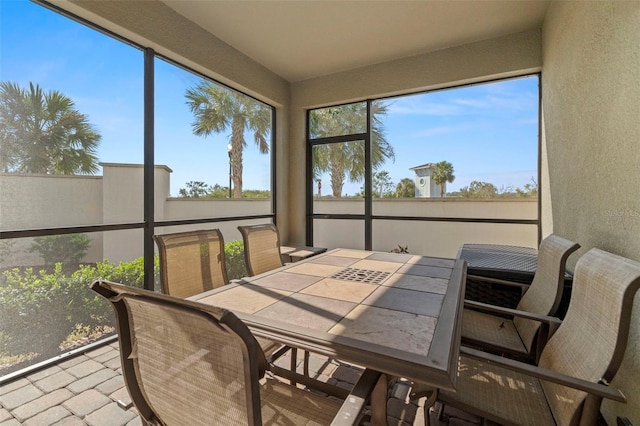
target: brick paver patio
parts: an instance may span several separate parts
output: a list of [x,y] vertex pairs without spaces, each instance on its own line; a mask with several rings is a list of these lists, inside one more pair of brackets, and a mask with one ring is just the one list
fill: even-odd
[[[134,426],[142,424],[135,407],[123,408],[118,403],[127,406],[131,403],[121,373],[118,345],[117,343],[111,343],[0,386],[0,426],[27,425],[56,425],[60,426],[83,425],[106,426]],[[423,425],[422,408],[415,402],[406,402],[406,396],[410,386],[405,382],[400,382],[395,385],[388,406],[389,424],[399,426]],[[311,374],[344,387],[350,387],[359,377],[361,370],[354,366],[314,355],[311,359],[310,366]],[[289,362],[284,356],[279,362],[286,367]]]

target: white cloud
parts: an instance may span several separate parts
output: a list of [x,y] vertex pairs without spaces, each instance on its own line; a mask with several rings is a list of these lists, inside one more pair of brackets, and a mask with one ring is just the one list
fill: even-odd
[[415,99],[406,99],[389,104],[388,110],[388,114],[416,115],[437,116],[446,116],[459,115],[461,112],[461,108],[457,106],[444,103],[421,102]]

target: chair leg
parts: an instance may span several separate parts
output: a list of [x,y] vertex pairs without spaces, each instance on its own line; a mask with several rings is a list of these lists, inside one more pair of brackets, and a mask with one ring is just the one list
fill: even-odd
[[583,408],[579,422],[579,426],[597,426],[598,422],[598,419],[603,398],[601,397],[588,394],[583,404]]
[[386,374],[381,374],[371,394],[371,419],[374,426],[382,425],[387,426],[387,410],[388,388],[388,378]]
[[[430,426],[430,412],[429,414],[430,409],[438,400],[439,391],[437,388],[425,399],[424,406],[424,416],[425,426]],[[441,417],[441,413],[445,410],[441,410],[439,414],[438,420],[442,421]]]
[[304,351],[303,373],[305,376],[309,376],[309,370],[310,352],[308,351]]
[[425,405],[423,407],[424,415],[423,413],[424,418],[424,422],[425,426],[430,426],[430,407],[429,407]]

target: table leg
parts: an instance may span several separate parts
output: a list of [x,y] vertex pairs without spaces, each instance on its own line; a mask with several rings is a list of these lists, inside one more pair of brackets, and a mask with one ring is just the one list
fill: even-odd
[[[290,365],[290,369],[294,374],[297,370],[297,348],[292,347],[290,351],[291,360]],[[290,383],[293,387],[297,384],[295,380],[291,378]]]

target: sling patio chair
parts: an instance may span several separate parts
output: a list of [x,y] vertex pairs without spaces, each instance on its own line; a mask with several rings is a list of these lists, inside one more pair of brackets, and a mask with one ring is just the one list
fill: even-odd
[[[220,287],[229,283],[227,276],[224,247],[224,239],[219,229],[210,229],[166,234],[153,235],[159,250],[160,276],[162,292],[175,297],[186,298]],[[281,344],[260,337],[258,340],[264,352],[274,360],[283,354]]]
[[571,301],[564,319],[543,349],[538,366],[528,364],[462,346],[455,392],[443,391],[416,383],[412,397],[428,396],[425,406],[425,422],[429,424],[428,410],[437,400],[441,402],[504,425],[544,426],[549,425],[574,426],[597,425],[602,398],[626,403],[626,397],[618,390],[607,385],[614,377],[622,361],[628,338],[634,296],[640,286],[640,263],[594,248],[581,257],[576,265]]
[[[238,226],[243,239],[245,258],[245,263],[249,276],[255,276],[278,268],[284,266],[281,255],[281,247],[278,229],[274,224],[270,223],[256,225]],[[303,376],[309,376],[309,361],[310,355],[308,351],[305,351],[303,361]],[[297,348],[291,348],[291,371],[295,373],[297,362]]]
[[378,392],[386,393],[386,388],[378,385],[380,373],[366,369],[345,401],[326,397],[292,386],[266,374],[269,365],[257,341],[244,323],[230,311],[204,304],[104,281],[96,281],[91,288],[111,302],[116,313],[123,375],[128,392],[144,424],[151,425],[310,425],[346,425],[357,424],[367,401],[372,397],[379,398]]
[[185,298],[228,284],[224,248],[224,240],[221,232],[217,229],[193,231],[153,235],[159,251],[161,287],[163,293],[178,297]]
[[[576,243],[552,234],[543,240],[538,251],[537,267],[533,280],[529,286],[524,286],[526,290],[515,310],[479,302],[466,300],[463,313],[462,342],[467,345],[479,348],[496,354],[507,354],[518,359],[532,363],[536,361],[546,342],[549,332],[548,327],[537,320],[539,315],[554,316],[562,298],[566,262],[569,256],[580,247]],[[521,283],[491,279],[492,282],[517,286],[523,286]]]
[[245,254],[245,263],[249,276],[254,276],[283,266],[281,255],[280,240],[278,231],[275,225],[270,223],[265,224],[242,226],[237,226],[243,239]]

